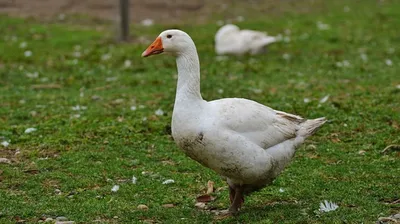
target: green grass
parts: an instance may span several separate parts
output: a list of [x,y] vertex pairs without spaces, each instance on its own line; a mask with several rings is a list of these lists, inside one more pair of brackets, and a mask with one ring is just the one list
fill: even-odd
[[[139,43],[115,44],[108,27],[102,31],[71,24],[48,24],[2,16],[0,20],[1,41],[0,68],[0,141],[10,141],[8,148],[0,146],[0,157],[11,159],[12,164],[0,164],[0,223],[14,223],[18,218],[33,223],[44,217],[64,216],[79,223],[88,223],[98,219],[103,223],[134,223],[155,221],[162,223],[373,223],[380,217],[400,212],[399,204],[391,203],[399,198],[399,151],[380,152],[390,144],[400,145],[400,92],[399,88],[400,44],[400,1],[339,1],[325,3],[327,10],[299,14],[294,9],[282,15],[267,15],[263,18],[247,16],[239,26],[267,31],[273,35],[290,36],[290,43],[282,42],[271,46],[267,55],[216,60],[213,48],[213,39],[217,26],[213,20],[208,24],[192,26],[188,24],[178,26],[192,36],[197,45],[201,60],[203,97],[208,100],[226,97],[241,97],[255,100],[276,109],[311,118],[326,116],[330,121],[300,148],[292,163],[272,185],[248,197],[240,216],[218,220],[213,214],[195,208],[195,198],[204,193],[208,180],[214,181],[216,188],[225,187],[225,183],[214,173],[186,157],[175,145],[170,135],[170,124],[176,84],[176,69],[174,59],[165,55],[144,59],[139,56],[148,45]],[[133,26],[133,30],[151,41],[168,25],[157,25],[149,28]],[[221,210],[229,206],[228,192],[225,188],[214,193],[217,199],[209,205]],[[327,213],[318,213],[319,203],[324,200],[334,201],[340,206],[338,210]],[[330,29],[320,31],[317,27],[317,20],[330,25]],[[137,209],[138,204],[146,204],[150,210],[144,211]],[[87,110],[73,111],[75,105],[87,106]],[[350,67],[338,67],[338,62],[349,61]],[[175,183],[168,185],[161,184],[165,179],[174,179]],[[119,192],[110,192],[114,184],[120,185]],[[159,108],[166,112],[162,117],[154,114]],[[28,134],[23,132],[32,126],[38,130]],[[39,77],[30,79],[26,74],[36,72]],[[131,60],[132,66],[124,68],[124,60]],[[318,103],[326,95],[330,96],[326,103]],[[130,183],[132,176],[138,177],[137,184]],[[23,56],[26,50],[33,52],[31,57]],[[367,55],[368,61],[361,60],[360,53]],[[162,204],[172,204],[174,208],[164,208]],[[20,42],[27,42],[26,48],[20,48]],[[73,56],[75,51],[82,52],[80,57]],[[350,7],[350,12],[343,11],[344,5]],[[290,55],[289,61],[283,58],[284,53]],[[392,62],[391,67],[385,63],[389,58]],[[109,60],[102,60],[106,54],[110,55]],[[131,106],[138,106],[136,111],[130,110]],[[311,99],[309,103],[304,103],[304,98]]]

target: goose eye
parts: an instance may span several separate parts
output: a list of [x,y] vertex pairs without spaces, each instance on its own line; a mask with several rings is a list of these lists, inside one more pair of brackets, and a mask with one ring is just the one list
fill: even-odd
[[172,38],[172,35],[168,34],[170,35],[167,35],[168,40],[169,39]]

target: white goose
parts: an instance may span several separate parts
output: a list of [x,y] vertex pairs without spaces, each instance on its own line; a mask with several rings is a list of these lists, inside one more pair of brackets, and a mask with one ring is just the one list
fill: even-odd
[[249,53],[252,55],[256,54],[260,54],[266,50],[266,46],[277,41],[277,37],[269,36],[263,32],[251,30],[240,30],[238,26],[232,24],[228,24],[221,27],[217,32],[215,36],[215,50],[218,55],[224,55],[228,54],[233,55],[243,55]]
[[231,205],[229,211],[235,214],[244,202],[244,195],[264,187],[272,182],[292,159],[296,149],[306,138],[314,133],[327,119],[321,118],[310,120],[304,119],[298,116],[275,110],[253,101],[239,98],[227,98],[207,102],[203,100],[200,91],[200,68],[198,54],[194,43],[189,35],[179,30],[165,30],[156,39],[141,55],[145,57],[166,52],[176,57],[178,72],[178,77],[176,95],[172,118],[172,135],[177,145],[191,158],[226,178],[229,185]]

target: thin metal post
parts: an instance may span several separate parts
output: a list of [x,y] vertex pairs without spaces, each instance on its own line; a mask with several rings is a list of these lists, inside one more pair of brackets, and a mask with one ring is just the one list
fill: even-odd
[[120,41],[128,41],[129,35],[129,0],[120,0],[120,27],[119,31],[120,31],[119,37]]

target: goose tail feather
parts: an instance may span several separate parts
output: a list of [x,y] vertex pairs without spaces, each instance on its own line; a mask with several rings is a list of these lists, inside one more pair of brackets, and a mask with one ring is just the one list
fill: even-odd
[[301,124],[301,127],[298,132],[298,136],[300,136],[304,138],[306,138],[314,134],[327,120],[325,117],[321,117],[321,118],[307,120]]

